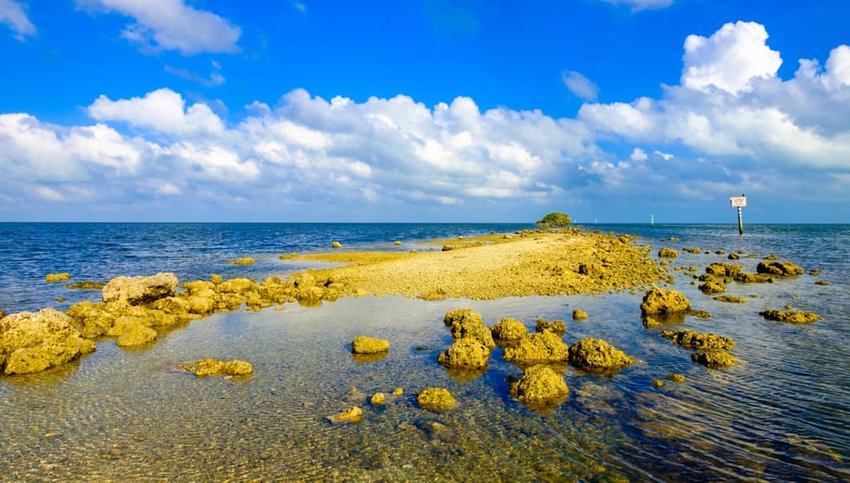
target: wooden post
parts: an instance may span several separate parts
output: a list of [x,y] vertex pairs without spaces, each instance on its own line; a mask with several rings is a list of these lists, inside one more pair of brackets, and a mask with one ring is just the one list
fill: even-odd
[[738,220],[738,227],[739,235],[743,235],[743,229],[742,212],[742,208],[738,206],[737,210]]

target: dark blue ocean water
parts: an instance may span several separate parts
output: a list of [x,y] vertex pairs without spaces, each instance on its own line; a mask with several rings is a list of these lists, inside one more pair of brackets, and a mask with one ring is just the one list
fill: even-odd
[[[739,364],[729,369],[707,369],[690,361],[688,352],[640,325],[640,292],[590,296],[513,298],[494,301],[421,301],[390,297],[341,300],[316,309],[299,307],[219,314],[162,336],[162,340],[144,351],[122,351],[107,340],[79,363],[34,376],[0,377],[0,459],[7,467],[0,480],[135,479],[433,480],[482,479],[511,480],[561,480],[626,477],[638,481],[766,480],[771,481],[850,481],[850,225],[750,225],[740,237],[734,225],[585,225],[586,229],[639,235],[635,243],[680,250],[670,268],[694,266],[699,274],[711,262],[728,260],[714,251],[746,253],[738,262],[751,272],[764,255],[773,255],[822,272],[760,284],[729,284],[727,292],[748,298],[748,304],[725,304],[699,292],[691,277],[678,271],[671,285],[713,316],[706,320],[690,317],[679,327],[734,337]],[[282,253],[328,250],[331,240],[340,240],[346,249],[424,250],[415,242],[432,238],[514,231],[531,225],[387,224],[0,224],[0,309],[11,312],[99,299],[99,291],[75,291],[43,281],[45,273],[70,271],[73,281],[106,281],[115,276],[174,271],[182,281],[212,275],[261,277],[304,268],[277,258]],[[417,351],[419,345],[443,348],[451,341],[441,322],[444,311],[466,306],[479,310],[488,325],[508,315],[532,326],[535,318],[568,319],[573,306],[592,314],[587,322],[568,322],[567,344],[585,337],[603,338],[641,361],[614,376],[590,376],[565,368],[570,398],[551,414],[533,414],[508,395],[506,377],[519,373],[495,351],[486,374],[472,381],[451,379],[436,361],[436,351]],[[460,410],[440,415],[423,414],[412,395],[383,410],[351,396],[352,384],[369,393],[401,386],[408,392],[434,384],[450,388],[461,402]],[[178,362],[204,356],[249,358],[255,366],[255,378],[242,384],[218,380],[196,381],[173,369]],[[388,358],[368,365],[353,361],[344,344],[363,332],[393,340]],[[794,326],[764,320],[757,312],[789,305],[821,314],[824,319],[811,325]],[[323,418],[352,404],[363,404],[368,416],[361,425],[333,428]],[[687,382],[654,388],[650,382],[674,371],[687,375]],[[226,261],[243,255],[257,258],[255,266],[230,266]],[[703,254],[683,253],[685,247],[700,247]]]

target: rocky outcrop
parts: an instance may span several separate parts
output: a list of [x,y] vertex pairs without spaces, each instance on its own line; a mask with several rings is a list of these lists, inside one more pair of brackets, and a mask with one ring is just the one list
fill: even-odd
[[691,355],[692,361],[712,368],[725,367],[731,367],[737,363],[737,359],[731,354],[725,350],[721,349],[709,349],[698,351]]
[[491,331],[494,339],[501,341],[516,341],[527,335],[528,331],[527,328],[521,321],[511,318],[503,318],[492,327]]
[[173,273],[159,273],[153,276],[117,277],[109,281],[103,289],[102,294],[102,301],[106,303],[116,301],[136,305],[150,303],[158,299],[174,295],[179,280]]
[[0,368],[6,374],[21,374],[38,372],[73,361],[82,355],[95,350],[95,343],[82,337],[80,333],[74,326],[70,317],[52,308],[46,308],[36,313],[22,312],[5,316],[0,321]]
[[788,276],[800,275],[804,273],[803,268],[791,262],[771,260],[766,260],[761,262],[757,265],[756,270],[759,273],[783,277]]
[[224,361],[211,358],[205,358],[192,363],[183,364],[179,367],[194,374],[198,377],[217,376],[247,376],[253,374],[253,367],[249,362],[237,359]]
[[586,371],[597,372],[610,372],[618,370],[631,365],[635,359],[601,339],[585,338],[569,347],[569,362],[572,366]]
[[679,313],[686,313],[691,307],[691,303],[681,292],[674,290],[668,290],[657,288],[653,288],[644,296],[641,306],[641,310],[644,315],[662,316]]
[[544,319],[537,319],[535,326],[535,331],[539,333],[548,331],[562,337],[566,334],[567,329],[566,325],[564,321],[558,320],[551,321]]
[[355,354],[375,354],[387,352],[390,348],[390,344],[387,340],[363,336],[357,336],[352,341],[352,352]]
[[715,262],[707,266],[705,270],[706,274],[721,278],[726,277],[732,277],[742,272],[743,268],[741,265],[721,262]]
[[796,324],[809,324],[821,320],[821,316],[813,312],[786,310],[775,310],[771,309],[759,313],[759,315],[763,316],[765,319],[787,323]]
[[709,333],[699,333],[693,330],[688,329],[681,331],[676,331],[666,330],[661,332],[661,336],[668,339],[672,342],[685,348],[698,350],[719,348],[729,350],[735,347],[735,341],[729,337],[721,336]]
[[521,365],[533,365],[537,364],[565,362],[568,358],[568,348],[559,336],[552,332],[546,331],[545,332],[528,334],[519,341],[515,346],[504,349],[504,359],[509,362]]
[[476,339],[470,338],[464,338],[455,341],[449,348],[438,356],[438,362],[445,367],[457,369],[482,369],[487,367],[491,351]]
[[534,408],[544,408],[562,403],[568,396],[569,390],[564,377],[546,365],[538,365],[527,368],[524,372],[522,377],[510,381],[510,392],[512,396],[527,406]]
[[46,282],[52,283],[66,281],[70,279],[70,274],[66,272],[60,273],[50,273],[45,276]]
[[443,388],[431,387],[422,390],[417,397],[417,402],[421,408],[433,411],[441,411],[450,409],[454,407],[456,403],[456,400],[448,390]]

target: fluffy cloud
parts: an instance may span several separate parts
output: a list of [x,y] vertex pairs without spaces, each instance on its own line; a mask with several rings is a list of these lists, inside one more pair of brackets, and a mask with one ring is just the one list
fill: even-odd
[[92,10],[102,10],[132,17],[136,22],[128,25],[122,33],[122,37],[146,49],[161,50],[176,50],[185,54],[212,53],[232,53],[238,50],[237,43],[241,35],[241,29],[218,15],[186,5],[183,0],[77,0],[78,6]]
[[92,118],[102,121],[121,121],[137,127],[147,128],[164,133],[180,135],[192,135],[202,133],[210,133],[214,134],[222,132],[224,128],[222,121],[206,104],[198,103],[193,105],[186,109],[184,100],[181,95],[169,89],[160,89],[151,92],[142,97],[114,101],[103,95],[99,96],[92,105],[88,107],[88,113]]
[[0,24],[6,24],[18,40],[24,40],[25,37],[35,35],[36,29],[27,16],[24,9],[23,5],[15,0],[0,0]]
[[575,95],[583,100],[594,101],[597,99],[598,91],[598,87],[586,77],[578,72],[572,71],[568,71],[562,74],[562,79],[567,88]]
[[689,35],[684,42],[684,68],[681,79],[681,84],[689,88],[702,90],[713,87],[735,94],[752,89],[751,80],[774,77],[782,62],[779,52],[771,50],[766,44],[768,35],[763,25],[757,23],[740,21],[735,23],[728,23],[708,38],[697,35]]

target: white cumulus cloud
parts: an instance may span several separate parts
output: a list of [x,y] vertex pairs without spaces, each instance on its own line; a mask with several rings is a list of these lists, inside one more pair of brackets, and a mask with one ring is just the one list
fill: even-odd
[[32,36],[36,34],[36,28],[31,22],[26,14],[23,4],[15,0],[0,0],[0,24],[5,24],[13,33],[16,39],[23,40],[28,36]]
[[92,10],[103,10],[134,18],[135,23],[128,25],[122,33],[122,37],[146,49],[161,50],[176,50],[186,54],[211,53],[232,53],[238,50],[238,41],[241,35],[241,29],[222,17],[210,12],[196,9],[185,4],[184,0],[77,0],[78,6]]
[[137,127],[149,128],[163,133],[187,135],[202,133],[221,133],[224,128],[222,121],[206,104],[196,103],[186,109],[186,103],[181,95],[169,89],[160,89],[148,93],[144,96],[114,101],[103,95],[99,96],[92,105],[88,107],[88,113],[92,118],[102,121],[121,121]]

